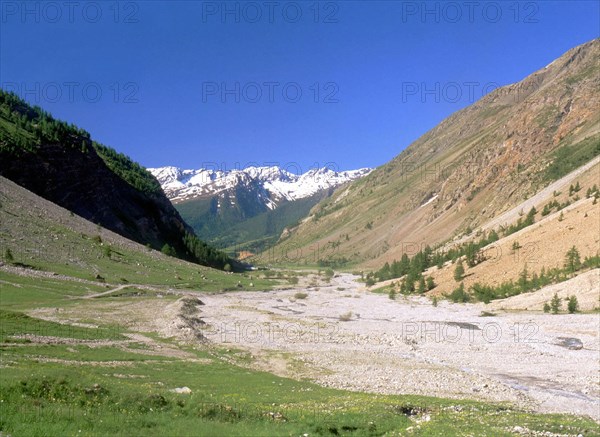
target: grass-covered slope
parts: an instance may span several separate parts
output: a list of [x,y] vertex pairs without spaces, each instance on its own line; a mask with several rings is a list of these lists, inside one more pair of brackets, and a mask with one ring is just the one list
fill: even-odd
[[[92,223],[0,176],[0,261],[5,263],[12,269],[22,267],[27,274],[14,285],[8,284],[16,281],[0,282],[0,300],[3,306],[17,304],[20,296],[29,296],[37,302],[51,303],[57,295],[72,289],[75,295],[80,294],[78,290],[99,292],[118,287],[140,285],[160,288],[218,291],[229,289],[252,289],[256,287],[269,287],[271,282],[239,274],[230,274],[175,258],[125,238],[96,224]],[[4,270],[0,275],[8,275],[13,270]],[[75,278],[65,282],[66,277]]]
[[141,166],[124,155],[91,140],[89,133],[65,122],[57,120],[39,107],[32,107],[15,95],[0,90],[0,174],[51,201],[56,203],[85,218],[128,238],[157,249],[167,248],[169,253],[207,265],[222,268],[230,261],[227,256],[199,241],[165,196],[155,178]]

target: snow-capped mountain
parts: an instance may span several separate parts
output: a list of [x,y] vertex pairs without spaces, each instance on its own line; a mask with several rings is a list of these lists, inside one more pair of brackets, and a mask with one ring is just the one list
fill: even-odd
[[269,209],[274,209],[283,201],[293,201],[309,197],[367,175],[373,169],[365,168],[356,170],[336,172],[328,168],[313,169],[301,175],[294,174],[276,166],[268,167],[248,167],[242,170],[235,170],[225,171],[208,169],[186,170],[169,166],[148,169],[158,180],[166,194],[173,203],[179,203],[189,199],[212,197],[221,193],[223,197],[229,197],[224,193],[246,187],[252,190]]

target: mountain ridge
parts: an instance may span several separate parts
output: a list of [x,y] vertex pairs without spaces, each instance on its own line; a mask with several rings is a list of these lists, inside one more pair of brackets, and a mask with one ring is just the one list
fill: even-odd
[[496,89],[473,104],[454,113],[423,135],[388,163],[376,169],[366,177],[350,184],[316,206],[309,218],[289,232],[274,249],[277,259],[287,260],[286,253],[293,247],[295,260],[301,262],[320,262],[315,257],[315,246],[326,259],[373,267],[401,257],[408,244],[439,244],[467,230],[483,224],[568,172],[584,164],[599,154],[600,145],[600,73],[597,62],[600,57],[600,40],[596,39],[568,51],[556,60],[517,83]]
[[173,166],[147,168],[156,178],[171,201],[176,203],[198,197],[211,196],[235,187],[236,185],[246,183],[257,183],[269,193],[265,203],[270,210],[276,208],[278,202],[284,199],[290,201],[306,198],[330,188],[334,188],[340,185],[367,175],[373,170],[369,168],[345,171],[336,171],[325,167],[312,169],[299,175],[288,171],[278,166],[250,166],[243,169],[223,170],[216,170],[203,168],[186,170]]

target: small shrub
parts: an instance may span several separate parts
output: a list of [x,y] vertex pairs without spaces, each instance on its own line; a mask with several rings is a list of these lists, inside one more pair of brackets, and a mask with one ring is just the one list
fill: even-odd
[[166,255],[169,256],[176,256],[176,252],[174,248],[167,243],[165,243],[161,249],[161,252]]
[[552,314],[558,314],[561,308],[562,303],[560,298],[558,296],[556,292],[550,302],[550,307]]
[[396,292],[394,287],[393,286],[390,290],[388,295],[389,299],[394,300],[395,300],[396,296]]
[[438,300],[437,296],[434,296],[432,299],[432,305],[435,307],[439,306],[438,305]]
[[5,251],[4,257],[6,261],[6,262],[11,263],[14,261],[14,257],[10,248],[7,248]]
[[454,278],[457,282],[462,280],[464,276],[465,271],[464,268],[462,261],[459,261],[456,266],[455,269],[454,274]]
[[427,290],[429,291],[433,289],[436,285],[432,277],[430,276],[428,276],[426,282]]
[[550,305],[546,302],[545,304],[544,302],[543,309],[544,313],[550,313],[551,309]]
[[306,299],[308,296],[308,294],[303,292],[298,292],[294,294],[294,297],[297,299]]
[[567,303],[568,313],[573,314],[579,311],[579,307],[577,298],[574,294],[568,298]]
[[452,293],[448,296],[451,301],[455,303],[466,303],[470,301],[471,300],[469,294],[465,291],[464,287],[464,283],[461,282],[460,286],[452,291]]

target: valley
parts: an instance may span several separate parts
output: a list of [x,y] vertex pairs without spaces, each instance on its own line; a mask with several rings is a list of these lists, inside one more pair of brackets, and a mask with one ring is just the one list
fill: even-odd
[[[600,39],[595,38],[571,48],[524,78],[521,69],[505,77],[523,79],[498,87],[448,116],[410,144],[397,145],[398,128],[420,123],[415,105],[400,123],[374,96],[330,126],[328,117],[345,106],[309,107],[297,104],[284,122],[261,103],[251,108],[262,116],[251,121],[239,118],[248,100],[231,111],[225,104],[241,83],[222,84],[222,102],[189,120],[184,99],[176,104],[154,94],[149,100],[170,106],[149,117],[141,107],[120,112],[108,131],[88,119],[98,138],[116,138],[132,113],[136,113],[137,152],[148,141],[165,141],[145,158],[162,162],[148,169],[126,155],[93,139],[89,131],[61,120],[17,94],[0,88],[0,436],[324,436],[513,436],[558,437],[600,436]],[[198,166],[201,158],[237,146],[237,154],[281,153],[276,133],[283,135],[287,154],[297,149],[353,155],[363,148],[374,153],[371,141],[394,141],[394,158],[375,168],[357,165],[348,171],[318,166],[305,172],[269,164],[229,170]],[[313,118],[324,125],[318,129],[298,128],[311,139],[298,146],[292,124]],[[339,91],[335,82],[315,83],[311,105],[320,104],[318,92]],[[393,128],[381,133],[370,123],[379,122],[394,118]],[[209,126],[228,119],[227,129],[211,136]],[[201,153],[182,153],[192,143]],[[190,167],[164,166],[171,159]]]

